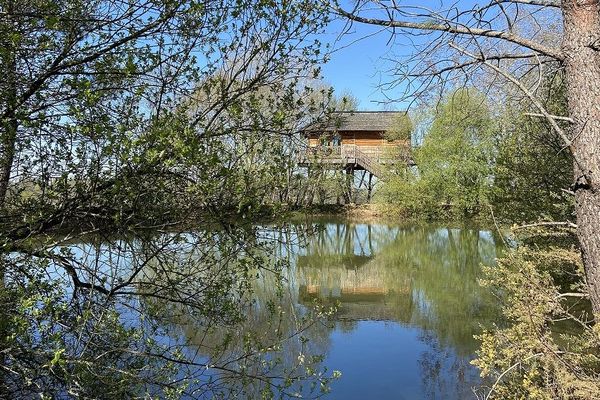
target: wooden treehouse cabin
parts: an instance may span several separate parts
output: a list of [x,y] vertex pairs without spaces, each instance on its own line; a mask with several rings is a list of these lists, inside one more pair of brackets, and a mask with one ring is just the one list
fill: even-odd
[[300,161],[299,166],[304,167],[318,166],[330,170],[341,170],[350,176],[349,182],[354,182],[355,171],[362,171],[358,188],[364,184],[368,191],[369,198],[373,187],[373,177],[384,180],[386,166],[400,163],[408,166],[413,164],[410,154],[410,135],[406,138],[401,139],[395,138],[397,129],[402,118],[406,118],[406,112],[386,111],[352,111],[350,112],[336,112],[324,123],[313,125],[304,130],[304,135],[308,142],[308,146],[306,152]]

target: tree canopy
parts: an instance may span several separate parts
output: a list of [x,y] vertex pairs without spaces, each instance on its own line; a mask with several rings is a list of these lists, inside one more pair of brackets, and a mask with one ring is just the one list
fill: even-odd
[[301,81],[314,78],[324,49],[315,36],[328,19],[319,2],[189,1],[32,1],[8,0],[0,3],[1,62],[0,104],[2,139],[0,150],[0,184],[2,304],[0,331],[4,369],[0,397],[62,396],[119,398],[227,396],[241,386],[224,384],[227,380],[255,381],[261,390],[284,393],[304,377],[325,384],[329,377],[307,372],[297,363],[286,370],[265,367],[252,374],[244,368],[265,359],[272,343],[246,345],[243,361],[208,359],[203,355],[186,353],[187,342],[177,342],[165,330],[169,317],[157,311],[157,301],[166,309],[182,307],[206,328],[231,327],[242,321],[251,302],[252,280],[263,268],[279,276],[285,263],[269,257],[274,240],[259,240],[264,231],[246,222],[256,218],[263,197],[272,192],[270,184],[280,176],[274,173],[286,161],[281,149],[298,126],[322,114],[323,102],[307,101]]
[[410,213],[433,216],[447,214],[458,216],[474,216],[489,202],[489,194],[492,186],[493,146],[494,123],[484,97],[472,89],[458,89],[442,100],[420,147],[414,150],[414,160],[416,164],[416,170],[402,168],[398,173],[390,177],[390,183],[383,188],[381,194],[385,200],[407,208]]

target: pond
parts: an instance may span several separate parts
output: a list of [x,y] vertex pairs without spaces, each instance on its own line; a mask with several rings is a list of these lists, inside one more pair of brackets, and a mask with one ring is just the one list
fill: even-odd
[[[260,398],[263,394],[321,396],[321,382],[331,390],[322,396],[327,399],[476,399],[475,392],[490,382],[482,382],[477,369],[470,364],[479,345],[474,336],[499,319],[498,301],[478,283],[484,265],[493,266],[502,249],[494,232],[473,226],[452,227],[422,224],[361,223],[328,219],[240,229],[232,233],[224,229],[198,230],[181,233],[165,232],[145,238],[103,238],[70,246],[86,281],[112,285],[122,328],[139,330],[152,350],[145,362],[153,362],[164,371],[172,368],[166,360],[178,360],[172,373],[185,385],[185,398]],[[68,287],[69,275],[59,267],[56,274]],[[144,388],[161,397],[160,384]],[[142,346],[134,339],[131,346]]]
[[[493,297],[477,283],[482,274],[482,265],[493,265],[501,248],[491,231],[472,227],[453,228],[436,225],[397,225],[332,221],[312,222],[314,230],[305,240],[287,237],[274,251],[276,257],[288,259],[290,266],[286,272],[279,306],[291,318],[301,314],[315,305],[334,306],[337,310],[328,323],[315,325],[302,332],[302,344],[283,344],[280,349],[285,363],[295,361],[304,354],[321,354],[320,366],[330,371],[339,370],[342,377],[333,381],[326,399],[462,399],[475,398],[474,390],[482,385],[477,369],[470,364],[478,345],[474,337],[497,318],[499,311]],[[268,310],[265,292],[273,294],[273,282],[263,275],[255,289],[258,305],[248,315],[249,325],[268,337],[275,328],[263,314]],[[178,318],[178,323],[194,351],[207,352],[203,349],[211,346],[206,334],[183,315]],[[291,329],[290,324],[280,322],[278,329]]]

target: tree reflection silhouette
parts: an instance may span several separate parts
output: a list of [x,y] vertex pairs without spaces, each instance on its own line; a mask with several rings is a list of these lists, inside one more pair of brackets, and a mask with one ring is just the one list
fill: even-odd
[[474,334],[480,331],[479,325],[491,321],[497,313],[494,300],[477,282],[481,272],[481,264],[493,264],[498,248],[491,233],[472,228],[455,229],[430,226],[400,227],[391,228],[379,225],[355,225],[336,224],[325,229],[311,241],[298,257],[299,301],[308,301],[314,298],[340,302],[339,318],[354,320],[376,319],[391,320],[435,331],[442,342],[457,348],[464,354],[470,354],[475,348]]
[[[240,327],[214,326],[181,310],[170,310],[171,318],[191,348],[207,359],[226,365],[235,365],[243,358],[246,372],[259,374],[270,368],[268,375],[294,376],[294,369],[306,367],[310,360],[315,368],[320,365],[320,358],[309,358],[315,355],[326,355],[331,349],[333,331],[351,335],[361,321],[387,321],[421,331],[419,338],[427,348],[418,359],[424,398],[463,398],[469,395],[471,386],[478,382],[477,372],[468,364],[477,344],[473,336],[481,331],[481,327],[491,323],[499,312],[492,296],[476,283],[481,273],[481,264],[492,265],[500,248],[491,233],[470,227],[458,229],[435,226],[398,226],[341,223],[314,223],[315,233],[304,240],[289,231],[271,233],[278,236],[279,247],[272,249],[275,258],[290,258],[291,268],[283,271],[283,275],[263,273],[253,289],[251,302],[244,312],[246,319]],[[334,323],[310,323],[310,311],[316,306],[337,305]],[[267,348],[267,359],[278,363],[267,366],[244,357],[247,352]],[[344,371],[344,365],[328,366]],[[304,231],[307,226],[300,226],[298,232]],[[307,361],[298,362],[301,354]],[[262,388],[255,387],[257,395]]]

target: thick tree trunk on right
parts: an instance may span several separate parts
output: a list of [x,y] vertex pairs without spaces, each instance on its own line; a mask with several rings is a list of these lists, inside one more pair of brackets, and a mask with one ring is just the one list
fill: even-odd
[[563,48],[565,56],[565,64],[569,115],[574,121],[571,132],[573,143],[572,149],[575,161],[575,183],[573,187],[576,194],[576,205],[578,233],[589,290],[590,297],[595,315],[600,316],[600,52],[593,48],[600,45],[600,4],[598,0],[563,0],[564,28],[565,32]]

